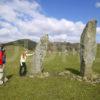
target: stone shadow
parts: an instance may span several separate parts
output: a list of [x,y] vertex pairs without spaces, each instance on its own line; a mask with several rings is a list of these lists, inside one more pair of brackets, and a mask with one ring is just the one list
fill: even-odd
[[71,68],[65,68],[66,71],[70,71],[72,73],[80,76],[80,72],[78,70]]

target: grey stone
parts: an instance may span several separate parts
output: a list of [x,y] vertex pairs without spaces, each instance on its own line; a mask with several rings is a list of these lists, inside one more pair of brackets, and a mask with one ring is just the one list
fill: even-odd
[[76,51],[73,47],[72,52],[73,56],[74,55],[78,53]]
[[37,45],[33,56],[33,66],[31,72],[31,74],[37,74],[42,72],[43,70],[43,62],[46,55],[48,44],[48,35],[46,34],[45,36],[41,37],[40,41]]
[[83,31],[82,36],[81,34],[80,47],[80,72],[83,77],[88,77],[86,78],[91,79],[92,75],[92,66],[94,59],[95,61],[96,49],[96,25],[97,21],[96,20],[92,20],[90,21],[89,21]]
[[61,76],[70,75],[72,73],[69,71],[62,71],[64,72],[60,72],[59,75]]
[[45,72],[38,74],[37,77],[40,78],[46,78],[50,76],[51,75],[47,72]]
[[97,79],[91,83],[96,84],[100,83],[100,79]]
[[57,75],[61,76],[65,76],[65,73],[63,72],[61,72]]

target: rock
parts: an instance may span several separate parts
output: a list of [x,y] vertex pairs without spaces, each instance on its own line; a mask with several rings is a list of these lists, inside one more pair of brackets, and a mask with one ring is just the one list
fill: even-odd
[[35,77],[42,78],[46,78],[50,76],[51,75],[47,72],[44,72],[39,74]]
[[96,20],[92,20],[90,21],[89,21],[83,31],[82,36],[81,34],[80,47],[80,72],[83,77],[88,77],[86,78],[91,79],[92,75],[92,66],[94,59],[95,61],[96,49],[96,25],[97,21]]
[[30,78],[34,78],[34,75],[29,75]]
[[68,71],[63,72],[66,74],[72,74],[70,73],[72,72]]
[[33,74],[31,75],[41,73],[43,70],[43,62],[46,55],[48,43],[48,35],[44,35],[46,36],[41,37],[40,42],[37,44],[35,52],[33,56],[33,66],[31,70],[31,73],[29,74]]
[[60,72],[59,75],[61,76],[70,75],[72,73],[69,71],[62,71],[64,72]]
[[73,47],[72,52],[73,56],[74,55],[78,53],[76,51]]
[[76,79],[81,82],[82,80],[83,79],[77,78]]
[[100,79],[97,79],[91,83],[96,84],[100,83]]
[[49,77],[51,75],[47,72],[45,72],[43,73],[44,77]]
[[85,81],[88,81],[87,77],[85,77],[81,78]]
[[43,73],[39,73],[32,75],[28,76],[31,78],[46,78],[50,76],[51,75],[47,72],[41,72]]
[[61,72],[57,75],[62,76],[66,75],[65,74],[64,72]]

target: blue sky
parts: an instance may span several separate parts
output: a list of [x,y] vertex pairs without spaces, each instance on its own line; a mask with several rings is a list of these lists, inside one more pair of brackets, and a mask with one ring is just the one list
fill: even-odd
[[83,21],[81,22],[85,23],[91,19],[95,18],[96,19],[98,20],[98,24],[100,27],[100,10],[99,6],[98,8],[95,6],[97,2],[100,2],[100,0],[37,0],[40,4],[41,6],[42,4],[42,8],[45,14],[48,16],[54,17],[59,19],[64,18],[65,18],[72,21]]
[[39,41],[40,38],[43,34],[48,33],[49,35],[50,41],[62,41],[75,42],[79,42],[80,40],[80,36],[87,22],[92,19],[96,19],[98,21],[97,26],[97,34],[96,39],[97,37],[97,42],[100,42],[100,0],[0,0],[0,42],[4,42],[13,41],[19,39],[27,38],[32,40],[35,41]]

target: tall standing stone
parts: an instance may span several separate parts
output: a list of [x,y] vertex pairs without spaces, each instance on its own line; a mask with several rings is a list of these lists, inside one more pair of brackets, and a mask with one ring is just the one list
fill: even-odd
[[83,31],[82,36],[81,34],[80,47],[80,63],[81,61],[80,68],[80,72],[82,76],[87,78],[90,79],[92,78],[92,66],[94,59],[95,61],[96,49],[96,25],[97,21],[96,20],[92,20],[90,21],[89,21]]
[[32,74],[37,74],[42,72],[43,70],[43,62],[46,55],[48,43],[48,35],[46,34],[45,36],[41,37],[40,42],[37,44],[34,55],[33,56],[33,61]]

